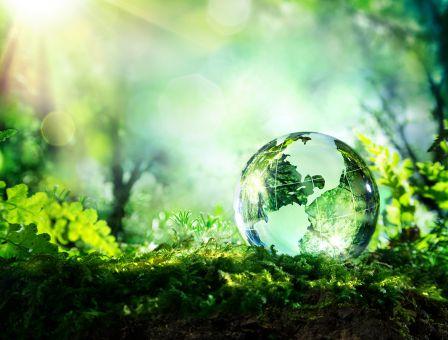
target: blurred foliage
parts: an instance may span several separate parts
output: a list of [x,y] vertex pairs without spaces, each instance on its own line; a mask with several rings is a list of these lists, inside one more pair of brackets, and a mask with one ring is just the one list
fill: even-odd
[[[386,237],[392,246],[398,242],[417,242],[422,246],[427,240],[426,235],[438,236],[440,243],[447,243],[448,203],[447,189],[448,185],[448,169],[438,161],[430,161],[413,163],[410,159],[402,159],[396,151],[392,151],[386,146],[377,145],[364,135],[358,136],[369,154],[369,159],[372,164],[371,168],[379,175],[379,184],[387,188],[389,192],[387,199],[387,204],[383,211],[376,233],[376,239],[371,246],[374,250],[381,234]],[[422,212],[427,214],[425,219],[417,215]],[[443,230],[443,235],[439,233]]]
[[0,128],[4,131],[0,141],[4,141],[7,136],[8,142],[2,144],[0,151],[0,177],[10,185],[25,183],[31,187],[36,188],[43,175],[44,169],[51,164],[51,156],[48,152],[48,146],[40,136],[40,125],[38,120],[34,115],[33,109],[16,101],[6,101],[0,100],[0,114],[1,112]]
[[[92,251],[98,251],[108,255],[118,255],[120,251],[114,237],[110,234],[110,230],[105,221],[98,220],[97,212],[92,209],[84,209],[80,202],[62,202],[54,190],[51,196],[44,192],[37,192],[29,197],[27,184],[20,184],[6,189],[6,182],[0,182],[0,187],[2,191],[2,197],[0,197],[0,256],[7,257],[25,257],[37,254],[52,254],[58,249],[49,243],[51,242],[58,245],[61,250],[68,250],[72,246],[76,246],[75,252]],[[15,130],[8,129],[0,132],[0,143],[17,134]]]
[[160,247],[178,245],[189,246],[197,246],[211,242],[216,242],[222,244],[232,244],[237,245],[242,243],[242,238],[236,226],[227,219],[223,214],[222,208],[217,207],[213,214],[204,213],[194,214],[190,211],[168,212],[160,212],[152,221],[144,236],[143,241],[138,244],[128,244],[124,247],[128,252],[138,254],[144,254]]
[[[84,209],[80,202],[60,202],[56,199],[43,192],[38,192],[30,196],[28,194],[28,187],[24,184],[20,184],[6,189],[6,197],[0,198],[0,211],[2,222],[2,229],[4,249],[0,253],[7,256],[11,255],[11,248],[15,249],[17,245],[14,238],[17,234],[17,225],[26,231],[27,242],[31,242],[31,246],[22,242],[20,248],[28,247],[31,252],[46,252],[46,247],[37,249],[32,246],[33,236],[37,242],[43,240],[42,233],[50,237],[46,240],[58,245],[61,250],[69,250],[74,246],[76,251],[86,252],[95,250],[108,255],[118,255],[120,251],[114,237],[110,234],[110,230],[105,221],[98,220],[96,211],[92,209]],[[16,255],[12,251],[12,256]]]

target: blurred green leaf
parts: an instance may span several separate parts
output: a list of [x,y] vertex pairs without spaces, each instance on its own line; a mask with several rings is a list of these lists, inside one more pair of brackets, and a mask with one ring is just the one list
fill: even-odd
[[9,129],[1,131],[0,132],[0,142],[3,142],[15,135],[17,134],[17,130],[13,129]]

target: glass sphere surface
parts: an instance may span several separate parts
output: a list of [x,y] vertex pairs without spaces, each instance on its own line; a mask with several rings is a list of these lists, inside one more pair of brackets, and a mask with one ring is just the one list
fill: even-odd
[[297,132],[272,140],[251,157],[243,171],[237,191],[234,204],[236,221],[242,235],[249,244],[268,248],[273,245],[278,252],[291,255],[323,252],[333,256],[357,256],[365,249],[375,229],[379,207],[379,196],[377,187],[373,177],[362,158],[350,147],[340,140],[323,134],[311,132]]

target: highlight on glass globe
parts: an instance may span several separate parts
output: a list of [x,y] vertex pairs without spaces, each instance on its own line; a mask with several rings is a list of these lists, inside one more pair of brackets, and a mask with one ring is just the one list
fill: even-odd
[[350,147],[340,140],[323,134],[311,132],[298,132],[281,137],[266,144],[255,154],[251,157],[243,171],[235,199],[235,218],[241,233],[249,244],[269,248],[273,246],[280,253],[291,255],[303,253],[326,253],[332,256],[357,256],[366,248],[375,229],[379,207],[379,196],[377,187],[373,177],[362,158]]

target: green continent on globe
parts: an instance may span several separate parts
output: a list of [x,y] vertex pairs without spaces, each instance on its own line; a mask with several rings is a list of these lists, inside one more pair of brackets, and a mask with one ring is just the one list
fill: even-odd
[[[349,188],[342,184],[336,188],[327,191],[305,208],[310,224],[308,228],[308,232],[300,241],[300,247],[305,251],[309,252],[318,249],[323,250],[327,248],[346,248],[350,246],[354,239],[357,231],[356,226],[363,217],[362,214],[356,214],[357,209],[363,212],[365,206],[363,202],[359,200],[353,201]],[[354,204],[355,210],[353,208]]]
[[269,164],[267,172],[268,174],[265,179],[265,183],[268,193],[268,209],[272,211],[278,210],[283,206],[295,203],[299,205],[306,205],[308,201],[308,197],[314,193],[314,189],[317,188],[322,189],[325,185],[325,179],[320,175],[306,175],[302,181],[302,176],[297,170],[297,166],[293,165],[286,159],[290,156],[286,154],[282,154],[276,162]]

